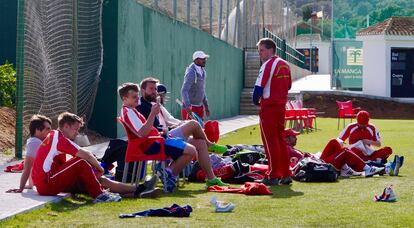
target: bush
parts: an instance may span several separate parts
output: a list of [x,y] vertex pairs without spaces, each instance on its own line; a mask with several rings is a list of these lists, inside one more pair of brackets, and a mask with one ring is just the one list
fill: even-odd
[[14,68],[13,69],[13,65],[7,62],[3,65],[0,65],[0,106],[14,107],[15,106],[16,88],[16,72]]

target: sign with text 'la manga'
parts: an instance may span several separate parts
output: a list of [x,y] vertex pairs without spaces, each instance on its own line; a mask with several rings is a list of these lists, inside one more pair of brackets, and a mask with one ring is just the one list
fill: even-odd
[[362,42],[354,40],[344,40],[334,40],[333,45],[333,85],[338,89],[347,89],[360,90],[362,89],[363,59],[363,55]]

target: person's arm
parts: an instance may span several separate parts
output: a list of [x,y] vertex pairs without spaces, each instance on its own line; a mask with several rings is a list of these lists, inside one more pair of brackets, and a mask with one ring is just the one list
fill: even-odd
[[189,91],[193,84],[195,80],[196,76],[196,71],[191,68],[187,68],[187,69],[186,73],[184,77],[184,81],[182,86],[181,93],[183,101],[183,108],[187,110],[187,113],[191,114],[191,105],[189,95]]
[[343,131],[339,134],[338,139],[341,139],[344,143],[350,135],[350,128],[351,128],[349,124]]
[[[264,89],[263,83],[265,86],[265,82],[262,81],[267,79],[264,77],[265,69],[266,64],[263,64],[260,69],[259,72],[258,78],[257,78],[254,89],[252,99],[254,104],[258,106],[259,104],[260,106],[260,100],[263,94],[263,87]],[[270,72],[269,73],[270,75]]]
[[181,121],[177,119],[170,113],[169,112],[164,106],[161,106],[160,108],[165,121],[168,127],[175,126],[175,125],[179,125],[181,122]]
[[159,113],[160,109],[160,104],[153,104],[149,115],[147,120],[137,132],[137,135],[140,137],[144,137],[148,136],[148,135],[151,130],[153,126],[154,121],[157,114]]
[[23,192],[24,189],[30,189],[33,187],[29,185],[27,187],[26,184],[31,175],[31,171],[34,161],[34,157],[26,157],[24,160],[24,167],[23,172],[20,179],[20,185],[18,189],[10,189],[5,192],[8,193],[19,193]]
[[91,165],[95,168],[95,172],[98,177],[103,175],[104,171],[104,170],[100,165],[100,164],[96,158],[91,152],[81,149],[79,149],[75,156],[85,160]]

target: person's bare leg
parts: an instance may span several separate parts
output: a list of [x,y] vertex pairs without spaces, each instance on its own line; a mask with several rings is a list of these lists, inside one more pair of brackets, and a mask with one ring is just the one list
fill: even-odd
[[205,140],[208,149],[213,143],[209,141],[203,130],[198,122],[191,120],[192,121],[188,121],[182,125],[180,127],[182,131],[184,136],[187,138],[191,136],[193,136],[194,139],[200,139]]
[[190,163],[194,156],[196,156],[196,150],[194,146],[187,144],[187,145],[184,150],[183,155],[178,158],[177,160],[173,161],[169,167],[171,169],[172,173],[174,176],[178,176],[181,171],[183,170],[186,165]]
[[197,159],[203,171],[204,171],[206,175],[209,180],[214,179],[216,176],[214,174],[210,160],[210,159],[207,146],[206,141],[202,139],[189,139],[188,143],[194,145],[197,151]]
[[123,183],[117,182],[118,181],[113,181],[105,177],[99,177],[98,180],[105,189],[109,189],[110,192],[117,193],[121,194],[122,197],[134,197],[134,192],[135,194],[136,189],[135,185],[131,185]]

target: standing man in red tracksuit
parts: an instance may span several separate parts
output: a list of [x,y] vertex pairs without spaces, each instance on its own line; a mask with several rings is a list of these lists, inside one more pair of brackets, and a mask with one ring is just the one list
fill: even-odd
[[290,184],[292,181],[290,177],[291,173],[289,169],[289,157],[286,143],[283,136],[284,129],[285,107],[287,101],[288,91],[291,87],[291,75],[290,68],[287,62],[281,58],[275,55],[276,46],[273,40],[266,38],[262,38],[257,44],[257,46],[260,58],[263,63],[260,69],[253,93],[253,101],[255,105],[260,105],[260,126],[262,139],[265,151],[269,164],[269,170],[263,183],[267,185],[271,185]]

